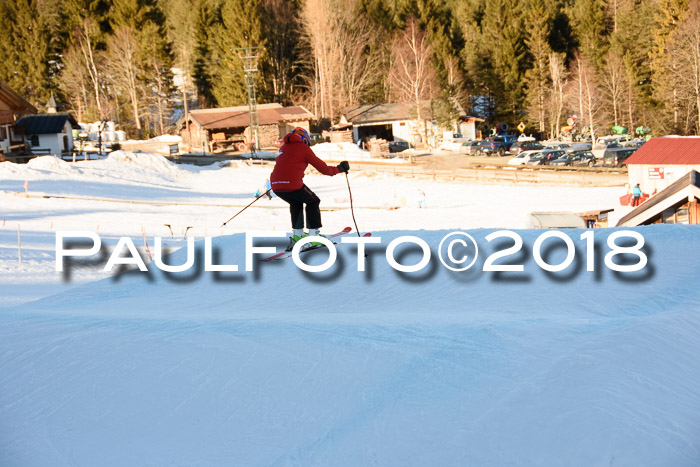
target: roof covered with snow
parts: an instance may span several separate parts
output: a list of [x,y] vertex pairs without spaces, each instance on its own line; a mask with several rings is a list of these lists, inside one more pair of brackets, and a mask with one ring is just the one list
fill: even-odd
[[[357,125],[382,122],[391,121],[414,120],[416,116],[415,108],[411,105],[406,103],[388,103],[386,104],[381,104],[363,105],[347,108],[343,110],[343,114],[347,121]],[[422,117],[428,119],[432,118],[432,113],[429,105],[425,102],[422,107]]]
[[[238,128],[250,126],[250,119],[248,106],[239,106],[226,108],[194,110],[190,111],[190,116],[193,121],[200,126],[209,130],[225,128]],[[261,125],[273,125],[285,122],[295,122],[314,119],[314,115],[302,106],[297,106],[283,107],[278,104],[262,104],[257,106],[258,123]]]
[[626,164],[631,165],[700,165],[700,137],[659,137],[657,138],[652,138],[627,159]]

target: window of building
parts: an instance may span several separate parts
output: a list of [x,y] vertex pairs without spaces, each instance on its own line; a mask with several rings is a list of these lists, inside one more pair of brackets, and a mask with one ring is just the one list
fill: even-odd
[[682,207],[679,207],[676,211],[676,222],[680,224],[688,224],[689,222],[689,217],[688,213],[689,211],[688,206],[687,204]]
[[37,135],[31,135],[30,142],[31,140],[31,145],[32,147],[36,147],[39,146],[39,136]]
[[667,224],[675,224],[675,209],[673,208],[669,208],[663,211],[663,222]]
[[1,127],[0,128],[0,141],[2,141],[6,140],[8,136],[7,133],[7,127],[3,126]]

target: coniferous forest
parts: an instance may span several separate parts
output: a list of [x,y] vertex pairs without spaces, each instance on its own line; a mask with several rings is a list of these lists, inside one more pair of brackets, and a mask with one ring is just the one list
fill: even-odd
[[53,93],[62,110],[72,111],[79,121],[114,119],[133,136],[166,133],[182,113],[184,95],[194,108],[246,105],[247,93],[242,61],[247,46],[258,56],[256,79],[257,103],[303,104],[322,122],[334,124],[343,108],[364,103],[432,101],[437,119],[450,117],[457,101],[470,115],[485,118],[488,124],[525,122],[530,132],[557,137],[573,115],[580,133],[608,134],[613,124],[633,130],[642,126],[655,135],[700,133],[700,0],[148,0],[0,0],[0,79],[41,109]]

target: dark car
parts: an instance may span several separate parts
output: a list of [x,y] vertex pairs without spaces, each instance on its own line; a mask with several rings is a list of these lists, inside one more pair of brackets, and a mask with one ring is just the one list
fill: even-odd
[[460,152],[471,156],[480,155],[481,151],[481,141],[468,141],[464,142],[460,148]]
[[565,155],[565,151],[561,150],[544,150],[531,156],[529,160],[525,165],[549,165],[553,161],[560,158]]
[[543,145],[536,141],[518,141],[513,144],[510,149],[510,152],[517,155],[524,151],[535,150],[540,150],[545,149]]
[[625,167],[628,165],[624,162],[636,151],[636,148],[627,148],[622,147],[618,148],[610,148],[606,150],[603,156],[603,166],[610,167]]
[[410,144],[406,141],[400,140],[389,141],[389,152],[391,153],[395,153],[404,151],[410,148]]
[[327,142],[326,138],[321,134],[317,133],[310,133],[309,135],[310,141],[310,145],[312,146],[316,144]]
[[559,166],[587,166],[592,167],[596,163],[596,159],[594,155],[589,151],[583,151],[577,153],[567,154],[551,162],[550,165]]

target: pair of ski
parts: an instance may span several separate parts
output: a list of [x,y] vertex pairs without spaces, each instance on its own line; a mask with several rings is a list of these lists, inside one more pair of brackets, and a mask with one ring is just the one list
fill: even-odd
[[[283,251],[281,252],[263,259],[262,261],[272,261],[285,259],[291,257],[292,255],[291,251]],[[335,244],[338,243],[332,240],[339,237],[340,237],[349,233],[352,231],[351,227],[347,227],[342,230],[338,232],[333,234],[327,235],[324,237],[330,240]],[[318,249],[326,247],[322,243],[321,245],[315,246],[301,250],[300,253],[304,253]],[[372,233],[366,233],[361,237],[370,237]]]

